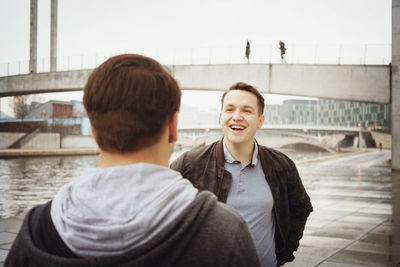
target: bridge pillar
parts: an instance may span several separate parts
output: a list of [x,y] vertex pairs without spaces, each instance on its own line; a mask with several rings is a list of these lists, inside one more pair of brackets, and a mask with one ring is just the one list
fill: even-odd
[[58,0],[51,0],[51,25],[50,50],[50,71],[52,72],[56,71],[57,67],[57,37],[58,7]]
[[400,170],[400,75],[399,71],[400,61],[400,0],[392,0],[392,77],[391,83],[392,97],[391,101],[392,107],[392,169],[396,170]]
[[30,73],[36,73],[37,71],[37,27],[38,7],[38,1],[36,0],[31,0],[30,3],[30,52],[29,69]]

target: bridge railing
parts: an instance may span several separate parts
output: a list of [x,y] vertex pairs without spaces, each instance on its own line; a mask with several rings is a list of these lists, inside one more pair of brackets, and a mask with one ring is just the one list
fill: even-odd
[[[246,64],[245,51],[245,46],[217,46],[215,47],[179,48],[149,48],[127,51],[100,52],[91,54],[79,55],[61,56],[57,58],[57,71],[63,71],[85,69],[92,69],[108,58],[113,55],[124,53],[136,53],[141,54],[155,58],[161,63],[165,65],[219,64]],[[341,44],[294,44],[288,43],[285,58],[288,64],[344,64],[367,65],[388,65],[391,61],[391,44],[363,44],[359,45]],[[277,44],[264,44],[258,45],[251,45],[250,64],[278,64],[282,62]],[[6,76],[24,74],[29,73],[29,60],[23,60],[19,61],[7,62],[0,63],[0,76]],[[50,72],[50,57],[37,58],[37,72]]]

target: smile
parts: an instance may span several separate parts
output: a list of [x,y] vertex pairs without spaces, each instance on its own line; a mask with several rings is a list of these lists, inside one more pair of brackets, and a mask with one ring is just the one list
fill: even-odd
[[234,130],[235,131],[243,131],[246,127],[239,125],[230,125],[230,129]]

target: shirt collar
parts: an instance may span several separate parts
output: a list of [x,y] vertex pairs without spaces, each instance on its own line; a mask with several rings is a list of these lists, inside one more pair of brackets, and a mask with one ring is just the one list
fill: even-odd
[[[223,140],[223,150],[224,154],[225,162],[232,163],[240,163],[239,161],[235,160],[226,147],[225,138]],[[258,146],[257,142],[254,142],[254,150],[252,158],[252,160],[249,165],[253,167],[257,165],[258,161]]]

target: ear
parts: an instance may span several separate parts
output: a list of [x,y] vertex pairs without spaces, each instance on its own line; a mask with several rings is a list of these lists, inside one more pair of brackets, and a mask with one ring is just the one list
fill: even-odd
[[90,125],[90,127],[92,135],[96,141],[96,133],[92,125]]
[[260,116],[259,115],[258,129],[262,127],[263,123],[265,118],[263,114]]
[[177,111],[170,117],[168,126],[169,130],[169,143],[175,143],[178,139],[178,132],[177,128],[178,120],[178,111]]

